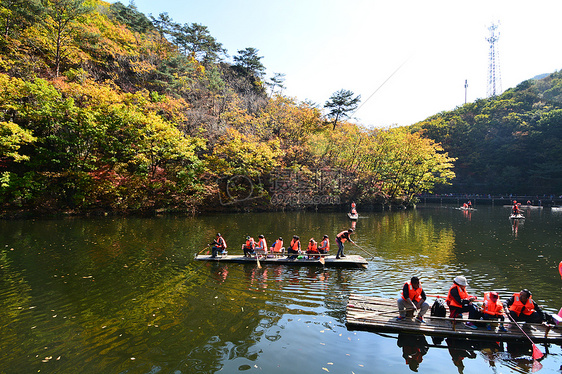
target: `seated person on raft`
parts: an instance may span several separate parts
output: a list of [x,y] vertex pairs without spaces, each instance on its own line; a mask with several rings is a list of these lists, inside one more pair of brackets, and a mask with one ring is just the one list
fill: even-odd
[[212,252],[212,256],[210,257],[214,258],[217,257],[218,252],[219,253],[224,254],[226,253],[226,249],[227,247],[226,242],[219,232],[218,234],[217,232],[216,238],[213,242]]
[[418,277],[413,276],[410,281],[404,283],[401,296],[397,301],[400,316],[396,320],[402,320],[406,318],[406,313],[413,315],[413,311],[418,311],[416,318],[416,322],[425,323],[423,317],[429,308],[429,305],[426,301],[426,295],[422,288]]
[[296,259],[301,252],[301,247],[300,238],[296,235],[294,235],[289,247],[287,250],[288,255],[287,259]]
[[[454,283],[451,287],[446,298],[446,302],[450,310],[450,318],[462,318],[462,313],[468,312],[468,319],[479,319],[480,314],[476,306],[472,303],[477,297],[470,295],[466,292],[466,287],[468,286],[468,282],[464,276],[458,276],[454,278]],[[478,327],[472,322],[467,322],[466,326],[472,329],[476,329]]]
[[[493,321],[498,321],[503,322],[505,319],[503,306],[500,300],[497,292],[491,291],[493,292],[486,292],[484,295],[484,300],[481,311],[481,315],[482,319],[488,322]],[[500,323],[499,331],[506,331],[502,323]],[[492,330],[491,324],[487,322],[486,327],[488,330]]]
[[255,242],[253,238],[249,236],[247,236],[246,239],[246,243],[243,245],[244,257],[251,257],[251,255],[255,253],[254,250],[255,246]]
[[315,238],[311,238],[309,242],[307,250],[307,254],[309,258],[319,258],[320,256],[319,257],[320,252],[318,250],[317,242],[313,239]]
[[272,245],[270,248],[270,254],[273,255],[284,254],[285,250],[285,249],[283,246],[283,241],[282,237],[279,237]]
[[323,254],[327,254],[330,248],[330,244],[328,235],[324,235],[322,241],[318,247],[318,249],[319,253]]
[[263,234],[258,236],[259,239],[257,244],[254,249],[256,255],[267,255],[267,246],[266,241]]
[[509,311],[510,315],[515,321],[519,321],[531,323],[542,323],[544,320],[544,314],[540,308],[532,298],[532,294],[528,289],[522,289],[519,293],[515,293],[506,301],[506,307]]

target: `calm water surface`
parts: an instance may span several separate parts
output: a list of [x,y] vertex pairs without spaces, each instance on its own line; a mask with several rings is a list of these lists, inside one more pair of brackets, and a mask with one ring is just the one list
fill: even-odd
[[[237,253],[246,235],[265,234],[269,244],[279,235],[287,239],[297,233],[305,243],[311,237],[333,236],[351,224],[344,213],[303,212],[221,215],[193,218],[118,218],[0,221],[0,350],[0,373],[213,373],[217,372],[310,373],[410,373],[413,369],[427,373],[531,373],[533,364],[526,346],[501,346],[447,347],[447,341],[436,347],[428,336],[425,341],[431,345],[418,364],[407,364],[406,355],[415,351],[416,339],[345,329],[346,300],[350,293],[396,298],[405,280],[417,274],[428,294],[446,294],[453,277],[462,273],[470,280],[469,292],[478,295],[494,289],[503,298],[522,288],[529,288],[546,311],[555,312],[562,307],[562,281],[557,267],[562,258],[562,215],[546,209],[526,211],[527,219],[515,226],[508,220],[509,208],[482,206],[470,214],[447,206],[423,205],[412,211],[366,213],[357,221],[355,239],[370,254],[348,245],[345,252],[362,255],[370,260],[367,270],[307,268],[202,263],[192,260],[220,231],[227,241],[231,253]],[[562,361],[560,346],[538,346],[546,354],[541,372],[560,372]]]

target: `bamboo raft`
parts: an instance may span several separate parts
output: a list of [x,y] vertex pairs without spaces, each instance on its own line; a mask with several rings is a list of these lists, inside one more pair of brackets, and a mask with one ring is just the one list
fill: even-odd
[[[368,264],[366,259],[358,255],[347,255],[344,258],[336,259],[334,255],[324,256],[324,264],[317,258],[308,258],[288,259],[286,255],[281,256],[277,255],[271,257],[267,256],[260,256],[259,260],[260,264],[275,265],[307,266],[334,267],[349,267],[366,268]],[[242,255],[224,255],[213,258],[209,255],[197,255],[194,259],[199,261],[222,262],[234,263],[253,264],[257,263],[255,256],[251,257],[245,257]]]
[[[507,332],[498,331],[499,323],[491,323],[492,329],[488,331],[485,326],[486,322],[459,318],[455,319],[444,317],[436,317],[430,316],[430,310],[425,314],[424,319],[427,323],[419,323],[413,318],[407,318],[401,321],[397,321],[398,312],[396,299],[389,299],[356,295],[349,295],[346,317],[346,324],[349,330],[363,330],[377,332],[387,332],[421,334],[433,336],[454,337],[501,341],[526,340],[525,336],[518,327],[506,318],[504,325]],[[548,326],[541,324],[519,323],[527,335],[535,342],[562,342],[562,333],[558,327]],[[475,330],[469,328],[465,324],[468,320],[482,325]]]

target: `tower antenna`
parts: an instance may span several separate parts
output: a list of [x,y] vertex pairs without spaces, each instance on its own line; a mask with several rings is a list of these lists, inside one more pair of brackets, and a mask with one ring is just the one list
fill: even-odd
[[492,25],[488,27],[490,34],[486,39],[489,44],[489,62],[488,71],[487,94],[488,97],[493,97],[502,92],[501,82],[500,65],[499,60],[498,43],[500,34],[498,30],[499,25],[492,23]]

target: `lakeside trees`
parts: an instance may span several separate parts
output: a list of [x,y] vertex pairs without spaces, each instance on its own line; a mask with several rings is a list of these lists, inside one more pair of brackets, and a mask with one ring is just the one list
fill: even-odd
[[[222,60],[226,52],[205,26],[194,23],[180,26],[164,13],[150,22],[131,5],[112,4],[96,1],[85,3],[79,0],[64,0],[70,7],[60,28],[48,21],[64,38],[58,59],[53,58],[57,39],[48,39],[44,22],[25,14],[6,13],[0,57],[0,86],[4,94],[0,98],[0,202],[4,209],[34,209],[42,212],[67,210],[84,211],[95,209],[129,211],[164,209],[194,212],[203,206],[207,209],[275,208],[273,190],[283,174],[290,176],[283,185],[294,206],[310,205],[310,196],[317,195],[368,202],[408,203],[420,192],[431,191],[437,184],[450,182],[452,161],[438,145],[423,136],[402,130],[367,130],[343,120],[360,98],[340,91],[344,101],[331,109],[340,111],[330,124],[317,106],[284,96],[274,89],[283,87],[283,74],[277,73],[272,79],[270,96],[265,89],[265,68],[256,48],[242,49],[231,64]],[[45,1],[44,19],[51,19],[62,12],[49,1]],[[222,183],[225,177],[249,181],[225,192]],[[26,18],[15,32],[13,20],[16,16]],[[334,175],[320,186],[316,182],[319,175]],[[231,194],[229,203],[224,205],[224,194]],[[247,199],[249,190],[256,194]],[[4,10],[9,2],[2,0]]]
[[443,148],[453,157],[458,158],[454,168],[457,177],[452,187],[447,188],[447,192],[466,192],[488,194],[521,194],[536,195],[551,194],[560,195],[562,191],[562,154],[561,150],[562,138],[562,72],[556,72],[542,79],[526,81],[496,97],[466,104],[452,111],[440,113],[410,127],[413,132],[422,131],[428,137],[442,144]]

